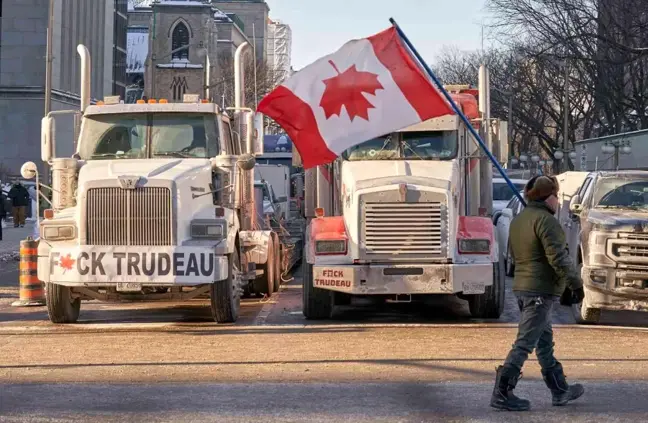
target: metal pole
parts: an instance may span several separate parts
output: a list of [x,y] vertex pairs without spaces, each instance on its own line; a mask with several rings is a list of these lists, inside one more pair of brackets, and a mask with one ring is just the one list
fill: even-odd
[[254,68],[253,72],[254,78],[254,94],[255,100],[254,98],[255,110],[258,105],[258,101],[257,80],[257,58],[256,45],[257,43],[255,33],[255,25],[253,22],[252,26],[253,32],[253,64]]
[[466,126],[468,130],[496,168],[514,194],[525,207],[526,202],[508,176],[497,160],[488,149],[481,138],[468,119],[452,99],[450,95],[433,72],[414,47],[413,45],[393,18],[390,18],[390,21],[404,42],[426,72],[433,81],[437,88],[447,101],[453,110]]
[[206,65],[205,76],[206,81],[205,86],[206,86],[205,91],[205,98],[209,101],[211,101],[210,94],[210,86],[211,82],[210,75],[210,69],[211,71],[209,53],[207,50],[205,56],[206,62],[205,67]]
[[563,144],[563,149],[565,153],[564,158],[564,171],[569,171],[569,154],[568,156],[569,148],[569,82],[569,68],[567,59],[565,59],[564,65],[565,69],[564,98],[564,113]]
[[508,119],[507,134],[509,146],[509,157],[507,161],[510,169],[512,167],[510,159],[514,154],[513,148],[514,146],[512,125],[513,121],[512,117],[513,97],[512,91],[509,96],[508,107]]
[[49,3],[48,22],[47,33],[47,42],[46,65],[45,92],[45,117],[51,110],[51,102],[52,80],[53,47],[53,35],[54,13],[54,0],[50,0]]
[[615,171],[618,170],[619,164],[619,147],[618,145],[614,145],[614,169]]

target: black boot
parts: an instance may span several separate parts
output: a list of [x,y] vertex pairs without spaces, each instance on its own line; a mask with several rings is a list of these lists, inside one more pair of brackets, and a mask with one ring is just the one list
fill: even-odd
[[542,370],[543,378],[547,386],[551,390],[552,396],[552,405],[557,406],[564,406],[570,401],[572,401],[582,396],[584,392],[584,387],[580,384],[569,385],[566,380],[563,370],[562,365],[559,363],[550,369]]
[[500,366],[497,369],[495,385],[491,399],[490,406],[497,409],[512,411],[525,411],[530,409],[530,402],[527,400],[518,398],[513,394],[513,390],[521,376],[519,372],[512,368]]

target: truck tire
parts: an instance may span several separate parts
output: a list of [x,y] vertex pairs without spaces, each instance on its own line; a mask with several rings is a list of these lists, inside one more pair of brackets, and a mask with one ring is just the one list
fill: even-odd
[[280,286],[282,282],[282,260],[283,260],[281,244],[279,240],[275,238],[275,275],[274,288],[274,292],[278,292],[280,290]]
[[596,308],[587,307],[586,301],[584,301],[578,304],[573,304],[571,307],[574,318],[578,324],[595,324],[599,322],[601,315],[601,310]]
[[67,324],[77,322],[79,316],[81,300],[80,298],[72,298],[71,292],[71,288],[61,285],[50,283],[46,283],[45,289],[46,293],[46,300],[49,318],[52,323],[61,324]]
[[240,294],[240,266],[239,253],[237,249],[233,253],[228,255],[228,278],[224,280],[212,283],[210,287],[210,302],[213,319],[218,323],[232,323],[236,321],[239,315],[241,295]]
[[514,275],[515,267],[515,263],[513,258],[510,253],[510,245],[507,245],[506,258],[505,262],[506,276],[509,277],[513,277]]
[[333,309],[333,292],[313,287],[313,268],[312,264],[306,263],[302,266],[303,272],[303,313],[306,319],[313,320],[328,319],[332,317]]
[[468,296],[469,307],[472,317],[477,318],[485,318],[498,319],[503,312],[505,303],[505,283],[503,258],[501,256],[499,261],[493,264],[493,284],[485,289],[485,294]]
[[266,294],[269,298],[274,291],[275,281],[275,272],[276,261],[275,257],[276,253],[275,246],[271,237],[268,243],[267,258],[266,263],[258,267],[264,272],[254,280],[254,291],[258,294]]

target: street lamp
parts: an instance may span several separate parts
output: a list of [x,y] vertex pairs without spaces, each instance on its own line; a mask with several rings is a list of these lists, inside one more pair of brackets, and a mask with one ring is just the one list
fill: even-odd
[[519,162],[520,161],[516,158],[514,157],[513,156],[510,160],[511,165],[513,166],[518,164]]
[[627,141],[608,141],[601,146],[601,149],[604,154],[614,154],[614,169],[618,171],[619,163],[619,153],[626,155],[632,154],[632,149],[630,143]]
[[535,163],[537,163],[541,160],[540,159],[539,155],[535,154],[534,153],[531,157],[531,161]]
[[528,156],[524,153],[522,153],[519,158],[520,162],[527,162],[528,160]]
[[557,160],[562,160],[564,156],[564,154],[562,150],[561,149],[557,149],[554,153],[554,158]]

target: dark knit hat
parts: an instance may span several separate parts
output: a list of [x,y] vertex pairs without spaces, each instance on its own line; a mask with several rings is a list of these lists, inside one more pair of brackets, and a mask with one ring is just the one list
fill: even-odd
[[530,201],[544,201],[552,195],[552,194],[558,196],[559,184],[555,176],[548,176],[540,175],[542,176],[537,176],[528,181],[524,191],[526,198]]

